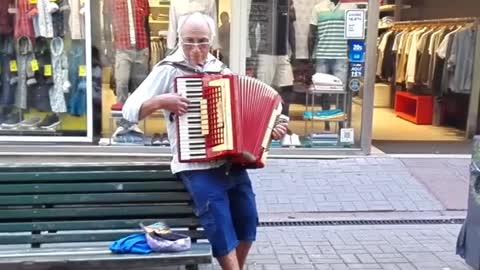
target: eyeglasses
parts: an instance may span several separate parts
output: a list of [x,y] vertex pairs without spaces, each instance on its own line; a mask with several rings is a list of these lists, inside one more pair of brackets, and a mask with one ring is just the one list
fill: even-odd
[[185,42],[181,41],[181,44],[187,48],[188,49],[192,49],[196,46],[200,49],[208,49],[210,46],[210,42],[199,42],[201,43]]

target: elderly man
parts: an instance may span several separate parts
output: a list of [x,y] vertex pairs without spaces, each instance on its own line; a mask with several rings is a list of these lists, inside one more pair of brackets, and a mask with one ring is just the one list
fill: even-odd
[[[181,115],[187,112],[189,100],[174,93],[174,77],[197,72],[218,73],[232,73],[223,64],[209,53],[210,46],[213,39],[215,26],[213,19],[200,13],[193,13],[187,16],[179,28],[179,47],[174,53],[158,64],[154,68],[147,78],[127,100],[123,109],[124,118],[132,122],[137,122],[157,110],[164,110],[167,121],[168,135],[171,145],[173,157],[171,164],[172,172],[184,182],[193,199],[195,212],[199,219],[212,246],[213,252],[223,269],[236,270],[242,269],[251,246],[256,237],[256,230],[258,219],[256,204],[251,182],[245,169],[233,166],[229,168],[224,160],[199,163],[179,163],[177,152],[177,132],[174,118],[172,114]],[[275,126],[272,136],[273,139],[280,139],[286,132],[287,124],[283,123]]]

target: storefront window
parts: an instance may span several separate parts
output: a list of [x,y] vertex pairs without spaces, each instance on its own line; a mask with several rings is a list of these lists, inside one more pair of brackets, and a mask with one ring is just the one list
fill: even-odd
[[0,136],[87,136],[87,76],[85,44],[85,17],[84,0],[58,0],[54,1],[46,0],[2,0],[0,4]]
[[228,65],[230,56],[230,24],[231,12],[230,1],[202,0],[174,0],[170,1],[152,0],[104,0],[91,2],[92,18],[101,18],[99,22],[92,25],[100,25],[93,32],[93,44],[100,48],[104,65],[103,72],[102,103],[103,114],[102,125],[102,143],[116,145],[130,145],[169,146],[167,135],[166,124],[162,111],[150,115],[147,119],[133,125],[126,123],[122,116],[121,110],[129,95],[142,83],[154,66],[166,58],[172,51],[176,50],[178,41],[177,30],[179,23],[185,15],[198,11],[211,16],[216,22],[216,36],[212,43],[211,53]]
[[[284,101],[284,113],[290,117],[290,133],[281,140],[272,142],[272,147],[327,148],[335,148],[354,147],[359,144],[361,120],[361,105],[356,107],[352,102],[352,97],[358,94],[361,89],[364,74],[365,30],[365,1],[311,0],[250,0],[248,28],[248,44],[246,68],[246,74],[253,76],[277,89]],[[347,27],[347,10],[359,11],[356,14],[352,13],[359,21]],[[352,33],[357,31],[358,37],[348,37],[347,28]]]

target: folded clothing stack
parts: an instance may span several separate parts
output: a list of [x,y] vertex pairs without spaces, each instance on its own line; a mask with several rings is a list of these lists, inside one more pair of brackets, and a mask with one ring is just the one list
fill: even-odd
[[336,146],[338,143],[338,134],[334,133],[314,133],[307,136],[307,139],[308,143],[311,147],[324,146]]
[[338,109],[333,109],[335,110],[312,111],[308,111],[304,112],[303,117],[306,120],[312,120],[310,119],[319,120],[344,120],[346,116],[346,115],[342,110]]

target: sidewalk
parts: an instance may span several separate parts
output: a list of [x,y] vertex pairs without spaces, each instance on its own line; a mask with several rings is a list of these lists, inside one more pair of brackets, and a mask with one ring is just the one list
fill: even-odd
[[[465,218],[468,192],[469,159],[430,159],[375,157],[367,157],[338,160],[270,160],[266,169],[251,172],[259,207],[261,221],[276,220],[358,220],[411,219],[418,220],[453,217]],[[248,269],[261,269],[265,270],[282,269],[352,269],[419,270],[469,270],[460,257],[455,254],[455,247],[460,225],[355,225],[351,226],[273,227],[259,227],[259,238],[249,259]]]
[[[374,211],[378,212],[399,211],[421,211],[466,210],[467,180],[469,160],[423,160],[367,157],[337,160],[269,160],[267,168],[251,172],[260,213],[311,212],[355,212]],[[455,196],[454,200],[447,196],[446,191],[453,191]]]
[[[468,270],[459,257],[455,255],[455,242],[460,225],[439,225],[405,226],[388,225],[384,226],[345,226],[323,227],[296,227],[260,228],[257,241],[248,260],[248,270],[284,270],[291,269],[306,270],[310,269],[323,270],[373,269],[396,270]],[[201,270],[221,269],[216,262],[213,266],[202,266]]]
[[[268,222],[290,222],[288,226],[280,224],[270,227],[259,226],[258,237],[248,260],[248,270],[303,269],[330,270],[363,269],[405,270],[465,270],[469,269],[455,253],[456,238],[460,229],[460,224],[429,224],[428,220],[457,218],[464,219],[466,212],[469,178],[469,158],[434,159],[418,158],[395,158],[387,156],[372,156],[330,160],[292,160],[270,159],[266,168],[250,171],[258,206],[261,226]],[[360,221],[392,221],[390,225],[366,225],[306,226],[299,223],[292,227],[291,222],[312,221]],[[117,159],[84,157],[69,160],[88,165],[123,162]],[[403,220],[425,221],[425,224],[418,225],[397,225]],[[38,157],[25,158],[18,162],[27,166],[31,162],[38,162]],[[220,269],[216,261],[214,264],[201,266],[201,270]],[[141,163],[145,161],[142,157],[130,158],[123,160]],[[13,160],[0,159],[0,163],[7,167]],[[41,160],[46,163],[58,162],[53,158]],[[159,158],[148,162],[166,161]]]

